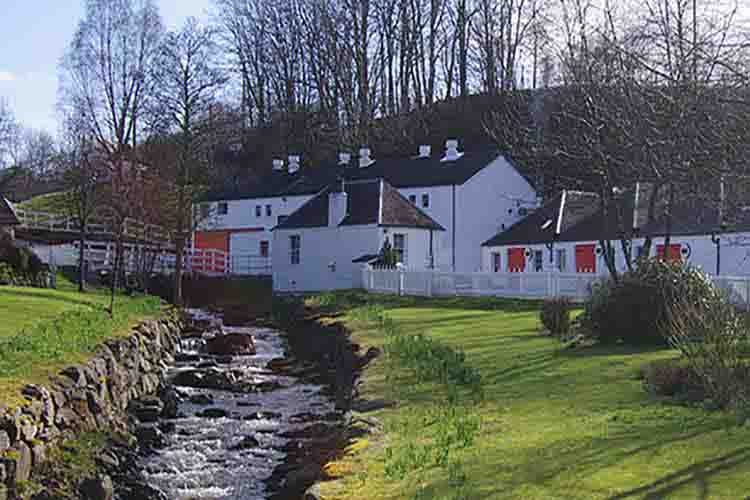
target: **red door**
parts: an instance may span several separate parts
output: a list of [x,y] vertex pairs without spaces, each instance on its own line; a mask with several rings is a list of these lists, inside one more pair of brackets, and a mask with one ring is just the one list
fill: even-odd
[[596,261],[595,244],[587,244],[583,245],[576,245],[575,249],[576,269],[576,273],[596,273]]
[[[667,258],[668,261],[681,261],[681,244],[672,244],[669,246],[669,250]],[[657,255],[660,260],[664,260],[665,257],[664,246],[663,244],[661,245],[657,245]]]
[[525,256],[525,248],[508,248],[508,272],[524,272],[525,270],[526,259]]

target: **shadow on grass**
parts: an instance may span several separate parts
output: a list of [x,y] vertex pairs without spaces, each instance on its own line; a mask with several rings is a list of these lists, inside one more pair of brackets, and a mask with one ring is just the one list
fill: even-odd
[[[648,484],[608,498],[607,500],[622,500],[635,497],[641,497],[647,500],[659,500],[683,487],[694,484],[697,491],[697,498],[703,500],[708,499],[710,495],[709,488],[709,479],[713,476],[748,462],[750,458],[750,447],[743,447],[716,458],[704,461],[678,470]],[[738,491],[738,498],[747,498],[744,493]]]
[[579,358],[601,356],[622,356],[646,354],[669,350],[668,346],[660,345],[627,345],[623,344],[617,345],[595,344],[593,345],[585,346],[569,349],[558,349],[557,354],[561,357],[574,359]]

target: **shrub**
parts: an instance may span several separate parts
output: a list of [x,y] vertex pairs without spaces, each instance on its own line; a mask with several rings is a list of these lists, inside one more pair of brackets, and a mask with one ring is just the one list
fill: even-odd
[[746,324],[739,316],[734,307],[720,296],[704,303],[681,302],[669,312],[667,329],[672,333],[669,338],[670,344],[681,352],[691,370],[695,374],[707,396],[720,407],[727,407],[748,399],[750,376],[745,355],[749,338]]
[[544,327],[552,335],[559,338],[567,338],[571,331],[571,315],[572,303],[568,298],[560,297],[547,300],[543,302],[540,312],[540,319]]
[[26,248],[17,247],[6,233],[0,232],[0,283],[22,286],[34,286],[45,287],[47,284],[47,269],[45,264],[38,258],[34,252]]
[[593,287],[591,296],[584,306],[584,312],[579,318],[579,324],[586,333],[595,337],[604,343],[624,342],[630,344],[666,344],[670,335],[668,319],[672,310],[682,304],[696,304],[699,308],[722,297],[720,292],[702,271],[679,262],[668,262],[653,259],[641,261],[635,270],[624,273],[617,282],[610,280]]
[[701,382],[689,365],[684,360],[676,359],[652,361],[641,368],[641,378],[646,389],[653,394],[672,397],[678,396],[690,400],[704,400],[705,394]]

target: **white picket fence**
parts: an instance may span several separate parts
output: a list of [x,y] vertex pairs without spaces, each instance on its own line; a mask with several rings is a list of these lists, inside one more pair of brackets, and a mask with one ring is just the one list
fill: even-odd
[[[555,272],[539,273],[459,273],[430,270],[386,269],[364,266],[362,281],[369,292],[419,296],[486,296],[541,299],[555,297],[566,297],[578,302],[585,300],[590,294],[592,285],[605,279],[606,276],[583,273],[559,273]],[[717,286],[724,291],[733,303],[750,309],[750,276],[743,277],[720,276],[711,278]]]

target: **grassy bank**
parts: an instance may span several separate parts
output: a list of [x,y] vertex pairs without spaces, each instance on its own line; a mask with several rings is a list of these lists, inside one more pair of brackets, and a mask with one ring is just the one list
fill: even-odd
[[[326,499],[632,499],[741,499],[750,495],[750,427],[737,425],[737,416],[681,406],[647,395],[636,373],[647,361],[674,356],[669,350],[637,350],[621,347],[562,350],[558,342],[540,334],[537,305],[486,299],[416,299],[338,294],[312,300],[331,314],[330,321],[344,321],[353,333],[353,341],[366,346],[387,346],[392,340],[376,317],[383,312],[404,336],[420,334],[465,355],[465,363],[481,374],[484,397],[479,403],[465,397],[456,404],[446,386],[424,378],[406,356],[384,355],[365,370],[362,393],[365,399],[394,399],[398,406],[372,412],[382,423],[382,431],[353,444],[350,454],[327,469],[340,479],[323,484]],[[476,424],[479,431],[466,442],[455,440]]]
[[42,383],[65,366],[86,360],[103,341],[109,338],[125,334],[137,323],[160,314],[160,301],[153,297],[118,297],[114,316],[110,317],[104,308],[108,303],[108,295],[106,290],[93,290],[80,295],[71,282],[59,278],[57,290],[17,287],[0,287],[0,404],[13,404],[20,401],[20,388],[29,383]]

